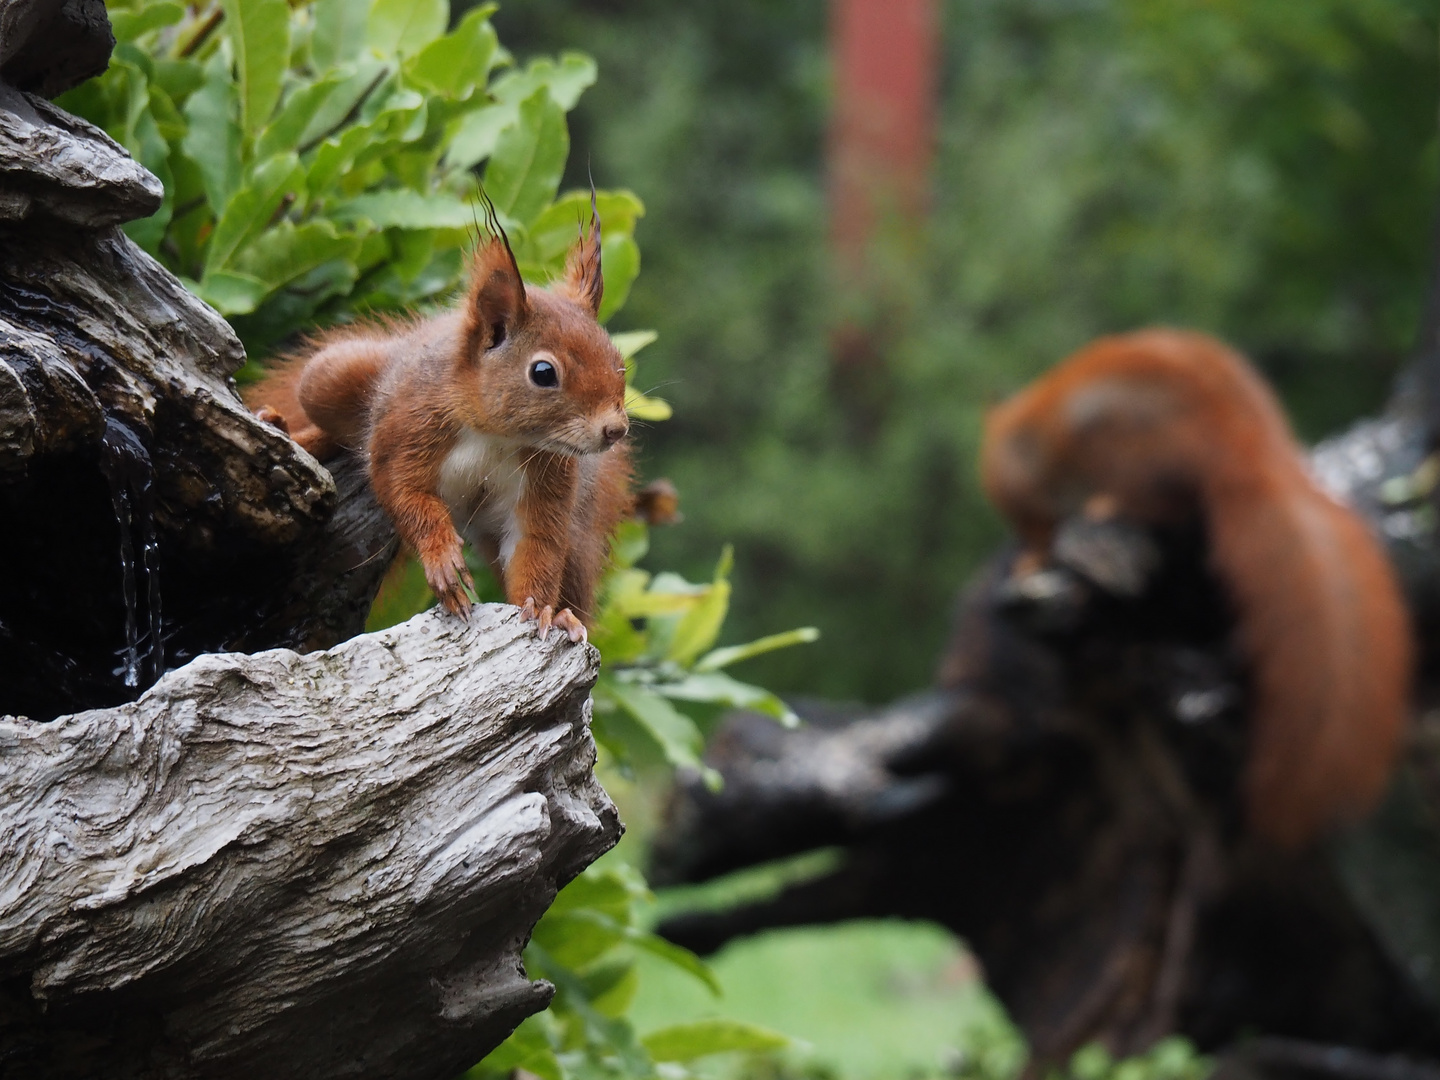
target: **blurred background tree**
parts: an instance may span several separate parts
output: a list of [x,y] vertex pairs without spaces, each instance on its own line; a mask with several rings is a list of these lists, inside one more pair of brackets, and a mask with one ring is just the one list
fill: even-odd
[[[698,579],[722,538],[736,541],[736,605],[726,633],[741,641],[779,625],[818,624],[821,643],[758,660],[746,674],[776,689],[879,702],[927,682],[947,625],[950,597],[1002,533],[978,491],[973,462],[984,403],[1007,393],[1094,335],[1160,321],[1195,326],[1234,340],[1276,380],[1302,436],[1313,440],[1378,407],[1415,338],[1429,266],[1436,183],[1437,26],[1434,6],[1413,0],[947,0],[940,4],[939,120],[929,220],[918,243],[897,239],[872,252],[879,284],[867,298],[840,294],[828,237],[824,154],[829,90],[826,4],[734,0],[532,0],[500,9],[495,26],[519,57],[579,43],[597,59],[602,76],[572,114],[571,181],[623,179],[647,204],[639,235],[647,265],[615,327],[657,328],[642,378],[676,405],[675,420],[640,433],[647,475],[670,474],[686,497],[686,525],[655,536],[656,557]],[[835,377],[830,337],[842,316],[867,324],[879,349],[860,396]]]

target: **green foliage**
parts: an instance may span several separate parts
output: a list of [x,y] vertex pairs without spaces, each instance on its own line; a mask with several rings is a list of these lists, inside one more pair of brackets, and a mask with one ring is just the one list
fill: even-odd
[[[1426,283],[1437,167],[1435,120],[1437,65],[1435,5],[1403,0],[950,0],[942,5],[941,99],[930,219],[923,233],[877,253],[881,285],[866,297],[839,294],[830,275],[823,155],[828,97],[824,6],[740,0],[638,0],[604,12],[575,0],[532,0],[497,15],[508,40],[538,49],[583,40],[608,74],[576,109],[576,157],[623,173],[647,203],[646,267],[622,318],[661,332],[643,370],[676,406],[677,419],[646,438],[648,460],[687,494],[687,528],[655,536],[657,560],[698,579],[722,539],[737,544],[731,632],[741,641],[777,625],[818,624],[822,644],[756,660],[753,677],[778,689],[883,702],[929,681],[945,637],[954,593],[1003,535],[978,486],[974,466],[983,408],[1096,334],[1157,322],[1195,325],[1234,340],[1275,377],[1303,435],[1315,439],[1378,405],[1412,341]],[[876,329],[877,362],[858,377],[833,365],[829,334],[843,316]]]
[[765,1028],[737,1021],[704,1020],[671,1025],[639,1037],[626,1016],[637,990],[636,951],[644,952],[691,976],[712,995],[720,992],[711,969],[692,954],[640,928],[640,910],[651,898],[637,872],[621,864],[609,868],[591,867],[564,889],[538,925],[524,956],[529,974],[553,981],[557,991],[549,1011],[527,1019],[505,1043],[465,1075],[472,1080],[502,1080],[519,1067],[546,1080],[602,1076],[640,1080],[661,1075],[656,1065],[663,1065],[664,1080],[684,1080],[691,1075],[684,1065],[709,1055],[739,1051],[760,1052],[786,1048],[791,1040]]
[[614,564],[601,589],[592,639],[607,660],[593,694],[596,738],[623,764],[661,763],[698,770],[704,739],[701,725],[721,708],[744,708],[768,714],[789,727],[798,722],[787,706],[774,694],[738,680],[721,670],[731,664],[776,649],[816,640],[819,632],[809,627],[769,636],[739,647],[714,648],[729,609],[733,555],[727,546],[709,583],[696,585],[671,572],[654,575],[635,567],[649,547],[645,526],[634,522],[623,525],[614,548]]
[[[492,195],[526,277],[541,281],[559,272],[589,194],[557,195],[570,144],[565,115],[595,78],[594,61],[574,53],[517,68],[490,23],[494,5],[473,8],[449,31],[449,0],[320,0],[292,6],[285,0],[223,0],[186,6],[164,0],[110,0],[118,45],[109,71],[61,98],[61,105],[101,126],[165,182],[165,202],[153,217],[125,226],[130,235],[230,320],[253,355],[317,324],[446,299],[457,287],[482,214],[475,206],[481,181]],[[640,265],[632,233],[644,207],[633,194],[602,192],[607,317],[622,305]]]

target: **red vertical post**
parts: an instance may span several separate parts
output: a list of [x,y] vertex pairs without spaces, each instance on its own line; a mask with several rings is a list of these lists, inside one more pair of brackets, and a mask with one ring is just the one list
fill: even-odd
[[862,278],[867,248],[881,223],[918,225],[926,211],[929,170],[933,154],[938,36],[937,0],[830,0],[831,38],[835,90],[829,152],[832,241],[846,273]]

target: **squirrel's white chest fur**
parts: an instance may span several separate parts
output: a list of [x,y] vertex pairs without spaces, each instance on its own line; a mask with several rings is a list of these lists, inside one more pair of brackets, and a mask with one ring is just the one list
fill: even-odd
[[524,487],[523,456],[527,448],[514,441],[466,429],[441,464],[437,493],[446,502],[457,531],[482,553],[491,544],[497,550],[502,565],[508,566],[521,533],[517,509]]

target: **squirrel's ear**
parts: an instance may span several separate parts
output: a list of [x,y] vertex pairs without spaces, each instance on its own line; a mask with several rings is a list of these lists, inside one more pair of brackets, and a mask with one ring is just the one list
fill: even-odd
[[525,313],[527,302],[525,287],[507,236],[489,199],[482,190],[481,197],[486,210],[486,224],[492,236],[475,250],[471,266],[471,283],[467,312],[473,334],[483,342],[482,348],[492,348],[508,337],[514,325]]
[[601,228],[593,185],[591,191],[592,212],[588,236],[582,226],[577,242],[568,253],[563,281],[565,289],[575,301],[587,307],[593,315],[598,315],[603,297],[603,280],[601,260]]
[[472,266],[469,314],[476,328],[484,339],[486,349],[498,345],[508,334],[525,309],[526,303],[525,288],[508,245],[498,238],[491,240],[476,252]]

